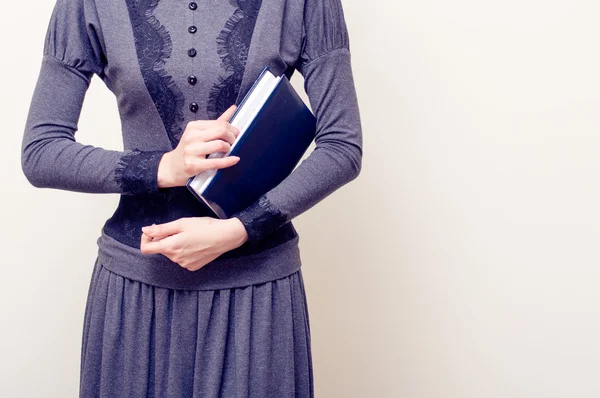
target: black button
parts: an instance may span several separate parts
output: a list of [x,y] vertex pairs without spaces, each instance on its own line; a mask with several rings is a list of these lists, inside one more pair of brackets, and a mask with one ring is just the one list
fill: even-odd
[[197,27],[192,25],[191,27],[190,25],[188,29],[189,33],[194,34],[197,32]]
[[191,57],[195,57],[196,55],[196,50],[193,48],[192,48],[188,50],[188,55]]
[[197,3],[193,2],[190,2],[189,4],[189,8],[192,10],[196,10],[197,8]]
[[193,102],[191,103],[190,103],[189,107],[190,111],[196,113],[198,111],[199,107],[197,103]]
[[188,80],[189,84],[194,85],[197,83],[197,79],[194,75],[190,75],[188,78]]

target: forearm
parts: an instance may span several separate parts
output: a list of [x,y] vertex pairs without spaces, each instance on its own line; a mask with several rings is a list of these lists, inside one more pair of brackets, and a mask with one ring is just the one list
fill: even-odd
[[338,189],[357,177],[360,171],[360,161],[356,162],[354,155],[341,155],[337,154],[333,156],[331,148],[321,148],[314,151],[279,185],[264,195],[249,207],[233,216],[239,219],[246,228],[250,240],[254,241],[262,238],[281,226],[312,207]]
[[111,193],[132,194],[142,192],[151,192],[158,190],[157,173],[159,163],[164,151],[110,150],[80,143],[75,140],[75,134],[84,98],[90,82],[91,74],[84,74],[47,54],[43,59],[41,69],[31,102],[22,142],[22,171],[33,186],[91,193]]
[[311,99],[318,122],[315,148],[306,159],[301,162],[292,173],[277,186],[259,198],[254,204],[232,216],[240,219],[248,231],[250,241],[259,240],[281,226],[312,207],[332,193],[358,176],[362,166],[362,132],[358,104],[352,74],[349,52],[345,49],[338,49],[318,58],[303,67],[302,72],[305,78],[305,88]]

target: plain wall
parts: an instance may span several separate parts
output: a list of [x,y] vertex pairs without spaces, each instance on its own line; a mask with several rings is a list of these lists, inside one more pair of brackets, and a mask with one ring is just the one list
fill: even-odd
[[[510,398],[600,397],[600,183],[600,53],[598,49],[600,5],[594,1],[512,0],[502,2],[343,0],[365,137],[362,175],[296,219],[310,312],[317,397]],[[100,229],[117,204],[118,195],[96,195],[32,188],[20,170],[20,146],[26,116],[41,60],[43,38],[54,1],[6,2],[1,30],[2,60],[1,230],[2,270],[0,348],[0,397],[72,397],[77,395],[83,312]],[[85,100],[77,140],[107,148],[122,149],[116,101],[96,76]],[[293,82],[301,88],[300,75]]]

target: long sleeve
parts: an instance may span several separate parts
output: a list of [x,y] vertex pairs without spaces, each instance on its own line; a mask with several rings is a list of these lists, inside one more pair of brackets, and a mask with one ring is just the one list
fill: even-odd
[[84,99],[94,73],[102,78],[106,64],[106,58],[100,26],[94,0],[57,0],[51,16],[45,39],[41,67],[29,110],[22,142],[22,171],[33,186],[91,193],[111,193],[132,194],[150,192],[160,192],[157,185],[158,164],[165,151],[142,151],[137,149],[122,151],[109,150],[76,142],[75,135]]
[[233,215],[243,223],[248,233],[250,243],[259,240],[310,208],[338,189],[359,176],[362,164],[362,129],[352,71],[348,34],[340,0],[306,0],[305,11],[303,45],[297,68],[304,78],[304,87],[317,120],[317,128],[314,151],[296,167],[292,173],[277,186],[263,195],[249,207]]

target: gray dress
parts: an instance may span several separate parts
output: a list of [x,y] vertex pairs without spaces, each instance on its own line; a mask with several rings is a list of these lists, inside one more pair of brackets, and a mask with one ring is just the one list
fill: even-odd
[[[34,186],[90,193],[119,193],[119,204],[102,228],[87,301],[82,343],[80,396],[84,397],[263,397],[314,396],[307,303],[303,284],[298,235],[291,220],[358,176],[362,161],[362,131],[350,60],[349,40],[340,0],[125,0],[121,1],[57,0],[47,31],[40,73],[31,103],[23,137],[22,166],[26,177]],[[317,123],[316,148],[285,180],[235,216],[244,224],[250,240],[239,248],[225,253],[196,272],[188,271],[161,254],[147,255],[140,252],[141,227],[182,218],[209,215],[185,187],[158,188],[157,171],[161,156],[176,147],[188,121],[216,118],[232,104],[238,104],[265,65],[277,74],[301,73]],[[74,139],[85,94],[94,75],[101,79],[115,96],[119,110],[124,149],[120,151],[84,145]]]

